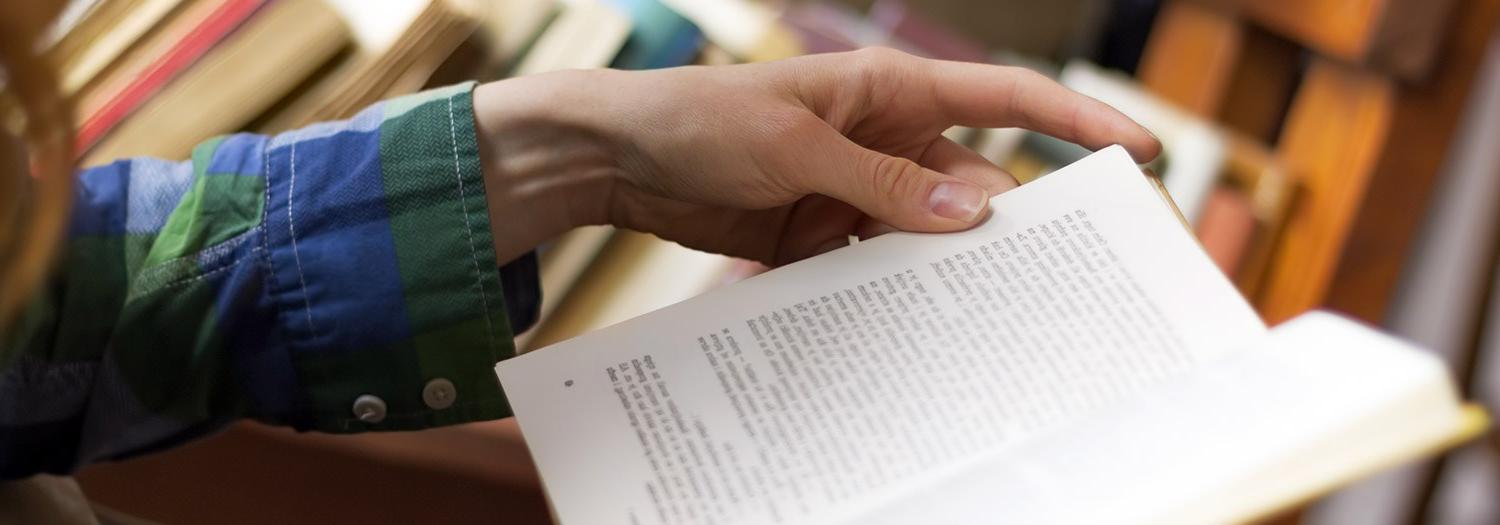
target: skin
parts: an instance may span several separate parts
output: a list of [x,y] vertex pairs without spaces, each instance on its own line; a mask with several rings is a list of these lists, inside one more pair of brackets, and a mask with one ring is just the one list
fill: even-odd
[[505,262],[578,225],[605,224],[651,233],[696,249],[781,265],[844,246],[850,234],[866,237],[892,230],[943,232],[969,229],[986,215],[988,198],[1017,186],[1011,176],[973,152],[940,136],[950,125],[1027,128],[1095,149],[1121,143],[1141,163],[1159,155],[1161,145],[1152,134],[1114,109],[1025,69],[922,59],[884,48],[818,55],[767,63],[633,72],[605,70],[559,72],[480,85],[474,97],[497,258]]

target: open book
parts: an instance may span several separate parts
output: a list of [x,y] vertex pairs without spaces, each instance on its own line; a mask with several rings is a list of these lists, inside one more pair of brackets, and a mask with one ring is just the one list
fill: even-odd
[[1117,145],[992,200],[993,215],[973,230],[948,235],[892,233],[778,269],[638,318],[502,362],[497,369],[559,519],[565,523],[1099,523],[1203,523],[1250,520],[1462,438],[1483,412],[1465,411],[1441,362],[1373,331],[1329,314],[1309,314],[1270,331],[1195,243],[1165,200]]

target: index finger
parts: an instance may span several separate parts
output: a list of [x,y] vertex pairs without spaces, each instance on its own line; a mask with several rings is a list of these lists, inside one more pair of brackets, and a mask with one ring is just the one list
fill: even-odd
[[1148,130],[1111,106],[1065,87],[1050,78],[1025,68],[945,61],[930,61],[928,80],[933,105],[956,124],[973,127],[1019,127],[1039,132],[1095,150],[1119,143],[1139,162],[1149,161],[1161,153],[1161,144]]

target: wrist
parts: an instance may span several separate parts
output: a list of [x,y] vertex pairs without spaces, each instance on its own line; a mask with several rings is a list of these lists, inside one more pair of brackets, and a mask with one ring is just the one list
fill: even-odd
[[483,84],[474,90],[474,109],[493,238],[499,262],[506,262],[575,227],[607,222],[610,191],[619,174],[617,150],[598,121],[597,100],[587,94],[589,86],[595,85],[595,71],[568,71]]

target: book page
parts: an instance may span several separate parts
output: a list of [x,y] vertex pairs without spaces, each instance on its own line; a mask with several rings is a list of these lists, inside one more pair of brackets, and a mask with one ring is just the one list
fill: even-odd
[[993,198],[991,218],[971,231],[951,234],[890,234],[787,266],[638,318],[503,362],[496,367],[560,520],[581,523],[797,523],[846,517],[1083,413],[1118,403],[1134,392],[1175,376],[1265,333],[1264,325],[1208,259],[1121,147],[1111,147],[1025,186]]
[[1197,371],[1145,391],[1108,411],[1060,426],[901,498],[893,499],[859,517],[860,523],[945,523],[974,521],[976,515],[992,523],[1090,523],[1147,524],[1244,522],[1310,499],[1337,486],[1423,454],[1459,431],[1462,423],[1456,393],[1440,360],[1376,331],[1326,313],[1310,313],[1278,327],[1256,345],[1201,366]]

